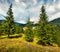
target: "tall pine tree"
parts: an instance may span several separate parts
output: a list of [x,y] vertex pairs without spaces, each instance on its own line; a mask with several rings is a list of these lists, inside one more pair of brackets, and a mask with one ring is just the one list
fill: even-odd
[[53,31],[50,31],[54,28],[50,28],[52,27],[48,24],[48,18],[45,11],[45,7],[43,6],[42,5],[40,17],[39,24],[37,32],[38,32],[39,41],[37,42],[38,44],[47,45],[52,45],[53,41],[53,36],[52,35],[54,34],[50,33]]
[[6,30],[9,38],[10,34],[14,34],[14,18],[12,10],[12,4],[11,4],[7,13],[7,16],[5,16],[7,29]]
[[48,22],[47,18],[48,20],[48,18],[45,11],[45,7],[43,6],[42,5],[41,11],[39,23],[41,31],[41,36],[47,35],[46,34],[45,26],[46,26]]
[[46,14],[45,7],[43,6],[42,5],[40,17],[39,23],[40,21],[40,24],[44,25],[48,23],[48,18]]
[[25,31],[25,40],[29,42],[32,42],[34,37],[32,29],[32,23],[30,21],[30,17],[29,17],[26,25],[27,29]]

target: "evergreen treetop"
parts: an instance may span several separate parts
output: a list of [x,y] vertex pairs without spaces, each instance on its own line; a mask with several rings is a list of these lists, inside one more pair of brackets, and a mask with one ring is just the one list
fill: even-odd
[[41,8],[40,20],[39,21],[40,24],[44,24],[48,23],[48,18],[46,14],[45,7],[43,5]]

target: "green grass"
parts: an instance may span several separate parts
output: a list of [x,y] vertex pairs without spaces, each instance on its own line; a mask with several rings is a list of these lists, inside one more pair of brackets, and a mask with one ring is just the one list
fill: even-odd
[[59,46],[60,48],[60,34],[56,36],[56,42]]
[[[19,38],[12,38],[11,40],[10,38],[7,38],[7,36],[2,36],[0,38],[4,38],[4,39],[0,39],[0,52],[60,52],[60,48],[59,47],[53,47],[53,46],[42,46],[42,45],[38,45],[36,44],[37,41],[36,41],[38,39],[34,38],[34,42],[30,42],[30,43],[25,41],[24,36]],[[15,35],[14,35],[15,36]],[[4,37],[5,37],[5,38]]]

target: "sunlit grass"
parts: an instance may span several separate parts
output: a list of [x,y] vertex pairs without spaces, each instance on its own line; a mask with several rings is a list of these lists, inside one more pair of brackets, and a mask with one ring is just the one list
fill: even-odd
[[[25,38],[24,34],[22,37],[16,38],[11,38],[13,39],[9,38],[8,39],[7,36],[5,36],[6,38],[2,39],[0,39],[0,52],[60,52],[60,48],[58,47],[47,46],[37,45],[36,43],[38,39],[36,38],[35,37],[33,42],[29,42],[25,41],[24,36]],[[1,36],[3,38],[4,36]],[[15,35],[14,34],[14,36],[15,36]]]

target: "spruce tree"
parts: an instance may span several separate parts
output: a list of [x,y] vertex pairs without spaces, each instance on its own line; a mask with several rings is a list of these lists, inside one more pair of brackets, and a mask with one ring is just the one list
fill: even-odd
[[15,24],[15,34],[19,34],[23,33],[23,26],[22,28],[19,24]]
[[34,37],[32,29],[32,22],[31,24],[30,19],[29,17],[26,25],[27,29],[25,31],[25,40],[29,42],[32,42]]
[[48,18],[46,14],[45,7],[43,6],[42,5],[40,17],[39,24],[37,32],[38,33],[39,41],[37,42],[38,44],[47,45],[52,45],[53,41],[53,37],[51,33],[52,28],[51,27],[48,23]]
[[5,35],[5,26],[4,22],[1,22],[0,25],[0,35]]
[[45,11],[45,7],[43,6],[42,5],[41,11],[39,23],[41,31],[41,36],[46,35],[46,33],[45,29],[44,29],[48,22],[47,18],[48,20],[48,18]]
[[2,34],[2,24],[0,22],[0,37]]
[[43,25],[44,25],[48,23],[48,18],[46,14],[45,8],[46,7],[42,6],[41,11],[39,23]]
[[12,4],[11,4],[7,13],[7,16],[5,16],[7,29],[6,28],[8,36],[9,38],[10,34],[14,34],[14,18],[12,10]]

